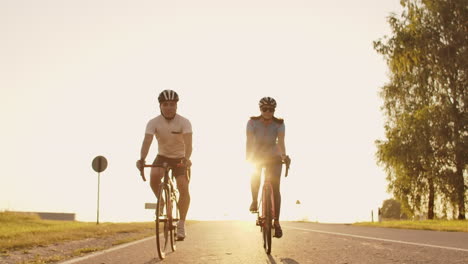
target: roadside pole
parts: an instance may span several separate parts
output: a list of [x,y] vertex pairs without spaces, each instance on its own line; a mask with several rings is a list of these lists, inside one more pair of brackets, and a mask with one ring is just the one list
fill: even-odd
[[104,171],[107,167],[107,163],[108,165],[106,158],[102,156],[98,156],[94,158],[92,162],[92,167],[98,174],[98,181],[97,200],[97,220],[96,224],[99,224],[99,220],[100,194],[100,173]]

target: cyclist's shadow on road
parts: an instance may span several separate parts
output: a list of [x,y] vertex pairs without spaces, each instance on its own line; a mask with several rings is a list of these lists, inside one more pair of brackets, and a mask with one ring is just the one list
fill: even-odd
[[[292,259],[288,258],[283,258],[279,261],[283,264],[300,264],[300,263]],[[144,264],[151,264],[163,262],[163,260],[161,260],[158,258],[153,258],[153,259],[147,262],[143,263]],[[270,255],[268,255],[268,259],[270,264],[280,264],[275,261],[275,259]]]
[[161,260],[157,258],[154,258],[149,261],[142,263],[145,264],[152,264],[161,262]]
[[[288,258],[281,258],[280,262],[283,264],[300,264],[300,263],[292,259]],[[280,264],[276,262],[274,258],[270,255],[268,255],[268,259],[270,264]]]
[[288,258],[282,258],[281,261],[281,263],[288,264],[300,264],[300,263],[292,259]]
[[[157,257],[154,258],[148,261],[143,263],[144,264],[149,264],[162,263],[165,261],[163,260],[162,260]],[[170,254],[174,253],[172,252],[166,254],[166,260],[169,255],[170,257]]]

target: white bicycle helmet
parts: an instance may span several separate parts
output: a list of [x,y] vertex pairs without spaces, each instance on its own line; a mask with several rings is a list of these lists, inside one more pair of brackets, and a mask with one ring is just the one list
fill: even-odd
[[167,101],[174,101],[178,102],[179,101],[179,97],[177,93],[175,91],[171,90],[164,90],[159,94],[158,99],[159,103]]
[[276,108],[277,104],[275,100],[276,99],[274,99],[270,97],[264,97],[259,101],[259,105],[260,107],[269,106],[275,108]]

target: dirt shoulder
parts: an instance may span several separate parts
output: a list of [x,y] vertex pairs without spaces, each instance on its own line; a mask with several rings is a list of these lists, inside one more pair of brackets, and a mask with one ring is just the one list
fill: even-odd
[[145,238],[146,237],[154,235],[154,229],[150,228],[136,232],[116,233],[116,234],[108,237],[96,238],[89,238],[81,240],[62,242],[49,245],[14,251],[9,251],[0,255],[0,263],[9,264],[28,264],[51,263],[56,263],[64,260],[86,255],[98,251],[110,248],[114,246]]

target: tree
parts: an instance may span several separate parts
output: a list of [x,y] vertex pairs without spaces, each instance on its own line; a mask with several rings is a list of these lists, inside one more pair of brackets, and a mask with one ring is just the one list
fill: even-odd
[[[377,142],[378,147],[378,151],[377,155],[380,163],[384,165],[387,171],[387,179],[390,183],[389,188],[397,199],[403,203],[403,207],[408,211],[410,215],[419,214],[423,211],[428,211],[428,219],[434,219],[434,209],[436,186],[435,182],[434,151],[430,143],[430,127],[427,123],[424,113],[419,112],[415,115],[402,115],[398,120],[396,124],[396,129],[388,129],[387,134],[388,142]],[[423,206],[424,202],[428,206]]]
[[403,207],[413,212],[423,209],[428,211],[428,218],[433,219],[434,201],[436,196],[446,198],[448,203],[458,211],[457,219],[465,219],[466,206],[468,146],[468,6],[465,0],[402,0],[403,12],[399,18],[394,13],[388,20],[392,30],[392,36],[374,42],[374,47],[378,53],[382,54],[387,62],[390,72],[390,82],[381,89],[381,96],[384,100],[383,109],[387,117],[385,129],[387,139],[376,142],[378,149],[377,155],[379,163],[386,168],[390,191],[403,203]]

